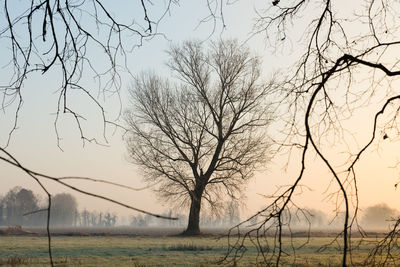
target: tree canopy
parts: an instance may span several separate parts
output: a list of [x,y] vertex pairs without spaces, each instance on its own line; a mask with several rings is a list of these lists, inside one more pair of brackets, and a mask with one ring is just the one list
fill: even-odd
[[252,177],[255,170],[266,163],[268,146],[266,126],[270,123],[273,111],[269,108],[267,98],[275,88],[272,82],[263,82],[260,78],[260,61],[236,41],[230,40],[213,43],[208,50],[204,49],[200,42],[189,41],[177,46],[173,46],[169,51],[170,60],[168,66],[178,81],[174,83],[151,73],[145,73],[136,78],[130,90],[132,103],[132,108],[128,110],[125,117],[128,125],[129,135],[127,142],[130,159],[142,168],[147,181],[156,185],[156,191],[164,198],[175,203],[190,204],[189,223],[187,233],[199,233],[199,216],[201,199],[205,199],[212,209],[219,209],[225,199],[221,196],[226,195],[234,200],[238,200],[247,180]]

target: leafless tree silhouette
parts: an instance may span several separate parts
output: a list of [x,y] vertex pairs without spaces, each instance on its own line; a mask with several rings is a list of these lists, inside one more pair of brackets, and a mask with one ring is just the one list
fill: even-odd
[[203,198],[213,210],[221,207],[224,194],[234,200],[238,199],[247,180],[252,177],[255,169],[266,162],[266,154],[269,144],[266,135],[266,127],[270,123],[272,112],[266,99],[275,89],[273,82],[263,83],[260,79],[260,61],[236,41],[221,41],[212,45],[207,52],[199,42],[186,42],[180,46],[174,46],[169,50],[170,60],[168,64],[179,82],[175,84],[152,73],[144,73],[136,79],[131,89],[132,109],[126,113],[126,120],[129,128],[127,143],[129,154],[133,162],[143,168],[146,180],[152,183],[157,183],[156,190],[160,196],[174,203],[190,204],[189,220],[185,234],[194,235],[200,233],[199,222],[201,205]]
[[[283,79],[284,89],[282,95],[281,104],[289,115],[286,119],[286,138],[282,143],[282,147],[301,151],[300,169],[298,175],[290,186],[281,188],[271,198],[270,204],[252,217],[233,228],[230,233],[231,240],[226,262],[237,261],[246,250],[246,240],[250,240],[258,249],[261,262],[268,266],[279,266],[284,256],[291,256],[296,261],[296,249],[292,246],[290,251],[284,251],[282,237],[285,231],[290,232],[290,216],[287,220],[287,214],[291,212],[292,216],[304,211],[294,203],[294,195],[300,192],[305,169],[313,167],[309,159],[313,156],[322,161],[331,174],[332,186],[336,185],[337,190],[329,196],[337,200],[337,208],[346,211],[342,231],[334,241],[341,243],[342,255],[341,266],[353,265],[351,239],[353,230],[363,231],[358,227],[357,218],[359,204],[357,185],[360,159],[374,146],[383,142],[396,141],[399,135],[399,124],[400,98],[397,81],[400,74],[398,51],[400,43],[399,20],[400,3],[392,1],[355,1],[351,2],[323,0],[308,1],[304,0],[280,1],[269,1],[265,10],[259,10],[259,15],[255,27],[255,34],[264,33],[268,42],[278,48],[290,44],[292,39],[302,38],[299,47],[304,48],[292,71]],[[397,249],[396,241],[399,233],[398,222],[394,228],[372,253],[369,262],[374,262],[374,256],[383,255],[384,259],[383,264],[396,264],[393,249]],[[364,124],[370,125],[368,133],[363,133],[366,137],[359,139],[360,145],[350,139],[357,129],[357,118],[361,111],[363,115]],[[243,230],[254,217],[259,218],[258,223],[249,230]],[[348,124],[351,119],[356,120],[353,124]]]

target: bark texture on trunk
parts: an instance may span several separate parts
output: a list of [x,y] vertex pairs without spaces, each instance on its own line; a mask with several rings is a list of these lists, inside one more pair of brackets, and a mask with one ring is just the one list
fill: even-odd
[[197,235],[201,234],[199,225],[200,219],[201,200],[204,189],[205,188],[196,187],[196,188],[192,193],[191,198],[191,202],[187,228],[183,233],[183,235]]

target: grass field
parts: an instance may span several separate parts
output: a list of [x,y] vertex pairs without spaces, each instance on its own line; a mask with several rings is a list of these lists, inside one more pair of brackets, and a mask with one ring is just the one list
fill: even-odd
[[[151,236],[52,236],[53,255],[57,266],[132,266],[136,267],[163,266],[218,266],[217,261],[226,254],[227,246],[227,239],[212,236],[200,237]],[[0,236],[0,265],[13,266],[47,266],[49,262],[47,248],[47,236]],[[326,237],[317,237],[311,239],[307,245],[298,250],[295,263],[292,258],[284,257],[282,266],[338,266],[341,258],[340,251],[335,247],[331,247],[321,252],[317,252],[320,247],[330,242],[333,239]],[[373,245],[365,242],[353,255],[354,262],[361,267],[364,259]],[[257,252],[255,248],[250,248],[237,266],[256,266]],[[294,246],[300,246],[306,239],[302,237],[293,239]],[[376,241],[376,239],[370,239],[365,241]],[[291,251],[286,246],[285,251]]]

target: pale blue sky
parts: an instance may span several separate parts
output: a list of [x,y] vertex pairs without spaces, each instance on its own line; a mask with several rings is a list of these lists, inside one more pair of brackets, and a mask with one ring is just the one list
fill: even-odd
[[[107,137],[109,142],[107,147],[87,143],[83,148],[77,127],[70,115],[61,117],[59,131],[62,138],[61,145],[64,151],[57,148],[57,141],[53,124],[57,97],[56,91],[60,84],[58,72],[50,72],[43,75],[34,73],[25,83],[23,89],[24,104],[20,114],[19,128],[13,135],[8,151],[12,153],[26,166],[38,171],[56,176],[85,176],[109,180],[137,187],[143,186],[140,175],[126,159],[126,153],[120,130],[113,135],[108,132]],[[189,39],[207,40],[211,32],[212,25],[204,23],[197,27],[200,20],[208,15],[204,1],[181,1],[180,6],[173,6],[169,14],[160,25],[159,29],[168,39],[161,36],[156,36],[128,55],[128,67],[133,74],[150,69],[167,76],[170,74],[164,64],[167,59],[165,52],[171,42],[178,42]],[[247,213],[254,212],[263,205],[265,200],[260,194],[270,195],[278,185],[288,184],[295,178],[299,167],[296,161],[292,161],[287,172],[282,169],[286,161],[285,157],[279,157],[267,166],[268,171],[257,175],[248,186]],[[214,40],[220,38],[237,38],[241,41],[245,41],[252,29],[252,19],[255,15],[253,5],[262,6],[263,1],[252,1],[239,1],[224,8],[226,28],[221,34],[221,22],[217,21],[217,29],[209,39]],[[114,198],[142,209],[158,212],[168,210],[168,205],[161,204],[151,191],[133,192],[118,188],[113,188],[108,185],[100,185],[81,182],[76,184],[88,190]],[[293,38],[285,51],[278,51],[274,54],[266,43],[263,35],[259,35],[247,41],[250,48],[264,59],[264,74],[266,79],[274,70],[287,67],[293,60],[298,52],[297,38]],[[319,177],[326,175],[326,171],[318,167],[321,163],[316,161],[315,170],[308,172],[305,181],[310,184],[315,191],[306,193],[299,199],[306,207],[322,208],[322,192],[329,183]],[[38,185],[20,171],[0,161],[1,195],[14,186],[24,186],[40,192]],[[87,135],[102,138],[102,126],[97,107],[80,96],[71,99],[73,105],[81,110],[89,119],[85,126]],[[79,199],[79,207],[100,210],[113,210],[126,214],[130,213],[126,209],[117,207],[108,203],[74,193]],[[0,113],[0,145],[4,145],[9,134],[15,106],[10,106],[4,113]],[[368,192],[373,192],[374,188],[362,183],[359,185],[366,188],[365,205],[371,205],[377,202],[394,203],[398,197],[395,193],[382,194],[382,201],[368,199]],[[107,98],[104,104],[110,119],[116,118],[121,106],[116,98]],[[113,9],[123,17],[133,10],[124,3],[113,1]],[[125,91],[132,79],[125,72],[122,76],[122,95],[123,109],[127,104]],[[88,73],[81,81],[96,93],[96,85],[93,81],[92,74]],[[393,177],[394,169],[376,169],[377,175]],[[371,157],[371,162],[382,162],[382,166],[388,163],[384,155]],[[0,40],[2,54],[9,56],[9,47],[4,40]],[[65,191],[64,188],[49,182],[49,187],[53,193]],[[6,67],[0,70],[0,77],[9,74]],[[393,178],[384,181],[386,188],[393,182]],[[5,66],[6,57],[0,57],[0,65]],[[142,14],[132,13],[142,20]],[[102,56],[95,59],[101,64]]]
[[[112,136],[112,126],[107,133],[108,147],[87,143],[83,148],[77,126],[70,115],[60,117],[59,128],[62,151],[58,149],[54,123],[58,95],[56,91],[60,85],[60,74],[56,71],[50,71],[44,75],[37,73],[31,75],[24,85],[22,92],[24,103],[19,115],[18,131],[14,131],[8,151],[12,153],[25,165],[37,171],[56,176],[68,176],[72,175],[92,177],[111,180],[132,186],[142,187],[140,176],[126,158],[125,147],[119,130]],[[143,45],[128,55],[128,68],[133,74],[150,69],[167,76],[170,74],[164,64],[167,59],[165,51],[170,44],[189,39],[210,40],[221,38],[237,38],[241,41],[245,40],[252,27],[253,3],[244,2],[224,7],[226,28],[222,32],[221,21],[217,21],[217,27],[212,34],[212,22],[205,22],[199,25],[200,21],[208,15],[208,10],[202,1],[190,2],[183,2],[178,6],[172,6],[170,12],[159,25],[158,31],[164,34],[145,41]],[[78,182],[79,186],[124,201],[140,208],[155,211],[165,210],[151,191],[141,192],[132,192],[118,188],[110,188],[110,186],[95,185]],[[84,125],[88,137],[97,137],[102,142],[102,125],[98,108],[80,94],[75,97],[69,97],[70,104],[82,112],[89,121]],[[2,185],[0,195],[17,185],[35,189],[39,194],[40,190],[37,184],[19,170],[0,162]],[[1,129],[0,136],[1,145],[5,144],[11,127],[16,105],[8,107],[0,116]],[[90,209],[105,209],[127,211],[105,202],[74,194],[80,198],[79,204],[81,208],[86,207]],[[104,105],[109,119],[115,119],[120,109],[118,98],[106,98]],[[129,17],[128,13],[136,8],[128,5],[130,1],[113,5],[112,11],[122,13],[121,17]],[[126,106],[126,89],[132,80],[127,73],[122,73],[122,109]],[[98,85],[93,81],[93,73],[85,72],[81,83],[85,85],[95,93]],[[253,39],[251,49],[260,54],[269,53],[264,47],[261,41],[258,45]],[[60,192],[66,190],[62,187],[49,183],[52,193]],[[9,45],[3,38],[0,44],[10,57]],[[95,64],[101,64],[105,56],[100,54],[94,57]],[[7,66],[6,57],[1,57],[0,62],[2,66]],[[1,70],[5,75],[9,74],[10,69],[6,67]],[[135,18],[139,21],[143,17],[140,12]]]

